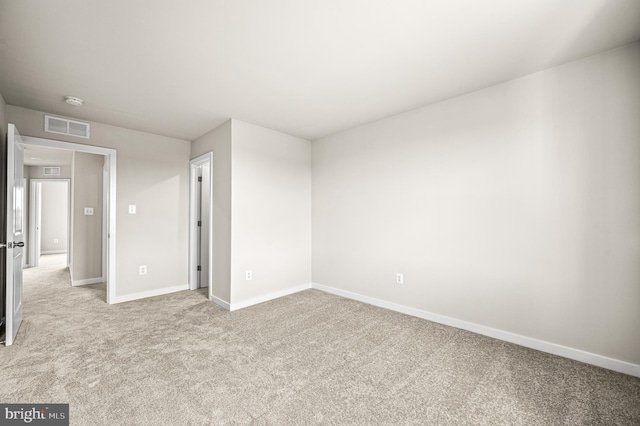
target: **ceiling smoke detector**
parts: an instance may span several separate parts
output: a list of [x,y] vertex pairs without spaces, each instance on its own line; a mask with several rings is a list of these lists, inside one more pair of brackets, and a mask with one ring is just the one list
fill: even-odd
[[65,96],[65,98],[64,98],[66,103],[73,106],[82,106],[83,104],[83,100],[77,97],[71,96]]

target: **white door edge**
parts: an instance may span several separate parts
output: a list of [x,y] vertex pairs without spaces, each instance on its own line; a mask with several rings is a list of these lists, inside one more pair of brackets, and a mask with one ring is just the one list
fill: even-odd
[[[17,169],[15,163],[23,163],[19,160],[23,155],[22,139],[14,124],[9,123],[7,137],[7,152],[6,161],[7,177],[6,184],[7,210],[5,227],[7,240],[5,244],[6,273],[5,284],[6,290],[5,311],[5,346],[12,345],[22,322],[23,308],[22,272],[24,260],[24,238],[26,225],[24,215],[24,192],[22,192],[21,200],[22,206],[16,208],[16,174],[20,180],[18,185],[22,186],[25,182],[22,178],[23,170],[23,164],[19,164]],[[23,216],[18,216],[21,221],[17,230],[16,214],[19,212]],[[21,254],[22,258],[17,264],[15,252]],[[16,242],[22,243],[22,246],[17,246]],[[19,300],[16,304],[16,294]],[[20,138],[20,142],[15,141]]]

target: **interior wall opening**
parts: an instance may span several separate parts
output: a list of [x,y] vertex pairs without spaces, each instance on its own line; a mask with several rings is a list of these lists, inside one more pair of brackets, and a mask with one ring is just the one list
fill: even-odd
[[[79,286],[105,283],[102,299],[109,303],[115,300],[115,205],[116,150],[111,149],[31,137],[23,137],[25,148],[25,168],[31,182],[27,183],[27,188],[33,188],[27,199],[29,203],[29,250],[30,256],[27,265],[34,267],[38,266],[40,255],[48,251],[53,255],[57,255],[54,249],[46,250],[46,244],[56,241],[59,247],[62,239],[48,235],[43,225],[50,219],[42,208],[44,203],[42,196],[44,189],[53,181],[67,180],[68,184],[67,202],[68,210],[67,254],[66,263],[69,268],[70,285]],[[58,166],[61,174],[57,180],[43,174],[53,166]]]
[[[26,199],[26,208],[29,224],[27,228],[28,247],[25,266],[32,267],[38,267],[41,255],[65,254],[65,257],[57,256],[58,260],[64,258],[64,266],[70,266],[70,203],[71,199],[70,194],[71,190],[70,179],[44,179],[30,178],[30,183],[24,185],[28,192]],[[32,166],[25,166],[25,180],[29,178]]]
[[212,154],[208,153],[191,161],[190,182],[190,269],[189,278],[191,290],[208,288],[208,296],[211,300],[212,288],[212,207]]

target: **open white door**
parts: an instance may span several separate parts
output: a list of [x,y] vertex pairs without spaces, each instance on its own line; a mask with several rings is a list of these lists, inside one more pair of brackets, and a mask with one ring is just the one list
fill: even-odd
[[22,139],[14,125],[9,123],[8,127],[6,167],[7,173],[6,203],[7,207],[6,226],[7,243],[3,244],[6,254],[6,333],[5,342],[7,346],[12,344],[16,336],[22,320],[23,307],[22,298],[24,243],[24,200],[25,194],[23,176],[23,146]]

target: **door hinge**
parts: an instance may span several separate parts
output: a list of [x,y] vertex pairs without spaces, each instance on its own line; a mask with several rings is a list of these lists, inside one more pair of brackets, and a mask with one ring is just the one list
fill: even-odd
[[197,267],[197,271],[201,271],[201,267],[199,264]]
[[199,220],[197,224],[197,226],[202,226],[202,222]]
[[198,182],[202,182],[202,178],[200,175],[198,178]]

